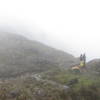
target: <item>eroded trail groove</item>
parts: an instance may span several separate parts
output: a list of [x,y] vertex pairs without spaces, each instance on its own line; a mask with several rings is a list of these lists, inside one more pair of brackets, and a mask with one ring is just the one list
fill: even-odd
[[63,85],[54,81],[45,79],[42,78],[40,74],[34,74],[32,75],[31,76],[31,77],[36,79],[38,81],[50,84],[57,86],[59,88],[65,89],[69,89],[69,86],[65,85]]

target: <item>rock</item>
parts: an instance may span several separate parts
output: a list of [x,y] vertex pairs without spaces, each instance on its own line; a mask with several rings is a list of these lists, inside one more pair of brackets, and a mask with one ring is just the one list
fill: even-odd
[[43,89],[36,88],[35,90],[35,94],[34,92],[35,96],[37,96],[43,97],[47,94],[46,93]]
[[78,83],[80,81],[76,78],[71,80],[70,80],[67,85],[73,85]]
[[15,98],[20,95],[20,94],[18,90],[14,90],[9,93],[9,98]]

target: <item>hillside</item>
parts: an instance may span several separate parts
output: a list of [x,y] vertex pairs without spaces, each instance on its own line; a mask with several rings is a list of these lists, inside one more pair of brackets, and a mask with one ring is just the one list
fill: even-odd
[[95,59],[87,63],[87,67],[89,70],[89,71],[94,73],[95,74],[100,75],[100,59]]
[[78,59],[69,54],[55,49],[47,46],[38,42],[29,40],[26,38],[22,36],[14,34],[3,33],[1,34],[0,35],[0,77],[4,77],[20,75],[20,74],[28,72],[40,72],[48,70],[52,68],[60,67],[64,67],[66,68],[78,62]]
[[1,79],[0,82],[0,100],[100,100],[100,80],[99,76],[96,76],[89,73],[89,75],[84,73],[80,74],[79,73],[77,74],[73,73],[68,70],[58,69],[54,69],[56,70],[50,70],[44,73],[30,74],[19,77],[6,79],[2,81]]
[[70,69],[71,66],[76,64],[79,63],[78,58],[76,58],[69,54],[59,50],[50,47],[36,41],[32,41],[22,36],[18,35],[5,33],[6,34],[0,34],[0,100],[100,100],[100,72],[100,60],[96,59],[91,61],[86,64],[88,70],[84,71],[81,73],[75,73],[71,70]]

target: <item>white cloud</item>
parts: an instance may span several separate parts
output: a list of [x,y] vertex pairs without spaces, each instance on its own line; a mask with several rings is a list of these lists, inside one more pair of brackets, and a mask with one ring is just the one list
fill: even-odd
[[[98,0],[0,0],[0,21],[1,25],[6,25],[10,27],[17,29],[17,28],[21,30],[21,26],[25,27],[25,31],[23,32],[28,31],[29,29],[29,34],[28,32],[24,33],[24,34],[32,36],[32,32],[35,34],[36,38],[39,38],[39,40],[48,42],[47,44],[51,45],[69,52],[74,54],[76,56],[80,56],[78,55],[82,52],[86,52],[90,60],[90,58],[100,57],[100,49],[99,45],[100,41],[99,36],[100,38],[100,1]],[[37,35],[36,37],[36,34],[40,34],[40,33],[44,35]],[[12,27],[12,25],[16,25],[14,26]],[[20,25],[20,26],[17,25],[21,24]],[[27,30],[26,29],[27,26]]]

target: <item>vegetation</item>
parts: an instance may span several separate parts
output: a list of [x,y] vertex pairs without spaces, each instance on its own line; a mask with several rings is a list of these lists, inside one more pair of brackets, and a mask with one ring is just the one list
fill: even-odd
[[[70,98],[67,100],[100,100],[100,94],[99,96],[100,92],[100,79],[98,75],[94,75],[94,74],[86,72],[87,73],[77,73],[77,74],[72,72],[71,70],[67,70],[57,69],[59,70],[48,72],[50,73],[45,73],[44,78],[49,78],[47,79],[52,80],[58,82],[62,84],[69,85],[70,87],[70,91],[68,91],[66,95],[68,97],[66,98]],[[78,79],[78,81],[71,83],[73,79],[74,80],[77,79]],[[69,84],[70,83],[72,84]]]
[[15,34],[5,33],[1,33],[0,36],[0,78],[5,77],[15,77],[23,74],[28,72],[31,73],[32,72],[36,73],[46,71],[52,68],[57,68],[58,66],[65,67],[67,66],[68,67],[78,62],[78,59],[69,54],[59,50],[57,50],[53,48],[47,46],[43,44],[33,40],[34,41],[32,41],[28,39],[23,36],[22,36]]
[[[68,70],[55,69],[44,73],[39,73],[42,77],[42,79],[47,80],[51,80],[60,84],[64,85],[64,86],[66,85],[70,87],[69,89],[64,89],[55,85],[45,81],[38,81],[29,75],[26,78],[26,76],[14,78],[15,79],[8,79],[1,81],[0,86],[0,100],[100,100],[100,81],[99,76],[93,76],[85,73],[77,74],[74,73],[69,70]],[[74,79],[78,79],[78,81],[73,81],[71,80],[76,80]]]
[[[76,65],[76,63],[79,63],[79,59],[75,58],[71,55],[61,51],[51,48],[40,43],[35,41],[31,41],[21,36],[17,35],[10,35],[5,34],[4,36],[0,35],[0,100],[100,100],[100,69],[99,64],[100,66],[100,61],[98,60],[94,61],[87,64],[89,69],[86,71],[79,73],[74,72],[69,69],[67,69],[71,66]],[[37,74],[37,76],[34,75]]]

